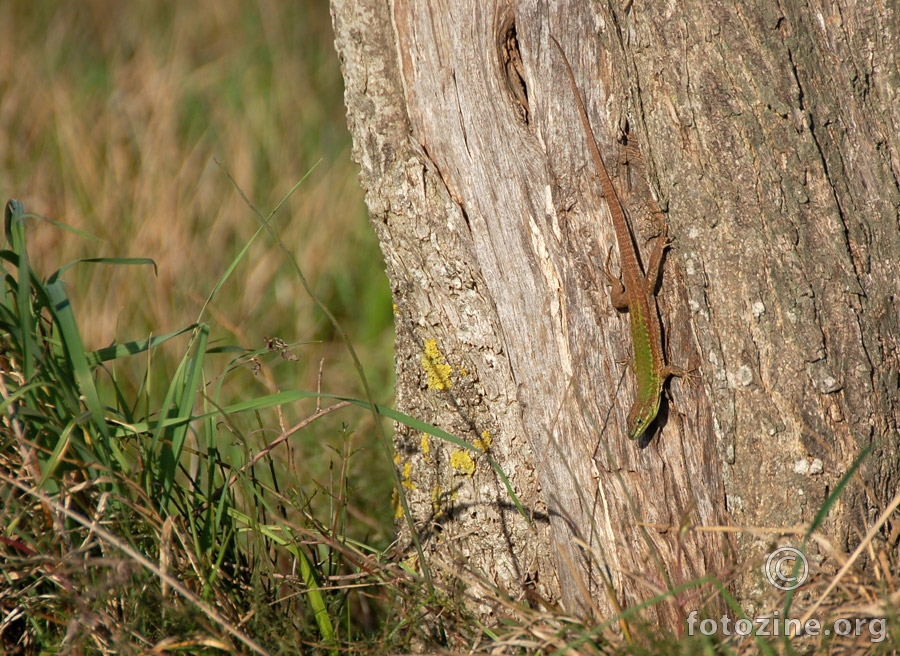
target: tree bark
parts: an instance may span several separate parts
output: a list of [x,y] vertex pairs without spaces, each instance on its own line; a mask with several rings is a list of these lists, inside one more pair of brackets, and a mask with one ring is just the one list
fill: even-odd
[[[503,482],[477,453],[470,464],[455,446],[398,426],[397,459],[417,534],[428,546],[428,567],[439,570],[465,561],[480,610],[490,612],[491,588],[522,596],[528,589],[575,612],[606,615],[709,573],[728,581],[734,562],[753,562],[771,545],[753,533],[740,533],[734,545],[715,526],[792,528],[810,522],[865,446],[876,447],[830,514],[824,530],[841,545],[860,533],[898,486],[898,368],[900,153],[900,20],[897,3],[777,4],[761,1],[729,6],[705,2],[546,5],[538,2],[498,2],[331,0],[336,41],[344,73],[349,124],[373,225],[382,245],[397,310],[397,407],[485,449],[500,465],[530,516],[519,515]],[[646,261],[661,215],[673,240],[658,296],[670,364],[696,369],[701,384],[672,381],[653,437],[643,444],[627,440],[625,418],[635,393],[628,317],[613,310],[602,270],[609,254],[615,271],[619,254],[607,205],[600,193],[561,57],[549,39],[557,37],[573,66],[595,135]],[[654,619],[671,625],[680,619],[676,603],[653,605]],[[740,589],[747,599],[754,577]]]

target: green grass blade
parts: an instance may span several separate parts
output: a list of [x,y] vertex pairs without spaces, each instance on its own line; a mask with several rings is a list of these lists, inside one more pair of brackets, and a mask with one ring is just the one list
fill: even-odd
[[829,496],[816,514],[804,538],[804,543],[806,543],[812,535],[815,530],[822,524],[830,511],[862,463],[868,456],[874,448],[874,444],[869,444],[859,455],[831,492]]
[[315,577],[315,570],[303,550],[294,542],[286,547],[299,561],[301,574],[306,588],[310,605],[313,609],[314,617],[323,639],[328,643],[333,643],[335,639],[333,625]]
[[34,489],[42,491],[44,486],[55,471],[68,449],[71,442],[71,433],[77,425],[75,421],[70,421],[57,440],[54,449],[49,458],[42,466],[41,477]]
[[235,519],[248,526],[252,526],[276,544],[283,547],[296,557],[300,565],[301,575],[307,590],[307,596],[322,637],[327,642],[334,642],[335,638],[333,624],[327,610],[326,604],[321,592],[320,585],[315,576],[315,569],[303,549],[298,546],[300,541],[295,537],[289,539],[284,536],[291,532],[284,527],[274,527],[253,522],[251,517],[234,509],[228,511]]
[[136,340],[120,344],[116,344],[89,352],[87,355],[89,366],[95,366],[100,363],[123,358],[141,353],[157,347],[174,338],[192,331],[196,328],[198,324],[192,324],[184,328],[164,335],[141,340]]
[[98,442],[94,447],[104,465],[112,468],[115,463],[121,471],[127,475],[130,470],[130,466],[116,443],[112,440],[98,392],[96,388],[88,361],[70,302],[65,292],[64,284],[60,279],[51,277],[45,288],[51,304],[50,308],[60,332],[66,355],[74,371],[75,378],[91,417],[91,425],[95,428],[94,437]]
[[160,508],[165,509],[168,505],[177,470],[177,465],[181,457],[193,412],[194,406],[203,376],[203,368],[209,335],[209,326],[204,324],[199,327],[192,350],[194,354],[187,362],[177,404],[175,408],[175,418],[186,420],[181,423],[174,424],[168,436],[172,444],[166,443],[162,446],[161,468],[162,499]]
[[5,415],[7,414],[9,406],[14,403],[27,396],[30,392],[41,389],[45,385],[45,381],[35,381],[19,387],[6,398],[0,401],[0,414]]
[[205,313],[207,308],[230,277],[257,238],[263,231],[262,225],[257,230],[233,259],[225,271],[220,277],[206,299],[198,314],[197,322],[200,322]]
[[[142,471],[142,485],[150,498],[158,499],[163,481],[168,475],[165,470],[176,468],[176,463],[170,461],[171,448],[166,446],[166,439],[170,428],[189,422],[192,418],[180,416],[170,417],[172,410],[176,405],[176,400],[180,395],[190,354],[196,334],[195,332],[187,351],[179,363],[171,382],[168,386],[161,406],[163,419],[156,422],[144,422],[128,424],[124,427],[127,432],[133,431],[138,434],[152,432],[152,436],[149,442],[144,444],[143,457],[145,465]],[[174,478],[174,470],[170,475]]]
[[32,214],[34,217],[51,224],[57,228],[67,231],[89,241],[97,242],[101,242],[101,239],[87,232],[70,225],[64,223],[50,218],[38,215]]
[[33,337],[35,329],[34,316],[31,304],[31,292],[32,274],[27,255],[25,239],[25,228],[24,223],[26,216],[23,205],[18,201],[12,199],[7,202],[5,213],[5,232],[13,252],[18,255],[18,286],[16,296],[16,308],[18,325],[21,336],[21,344],[23,363],[23,372],[26,380],[30,380],[34,376],[35,366],[34,357],[39,351]]
[[[79,229],[61,222],[39,215],[28,212],[27,216],[32,217],[51,224],[56,227],[69,232],[85,239],[100,243],[101,240],[95,236]],[[13,199],[9,201],[10,205],[14,203],[21,208],[21,203]]]
[[[320,162],[316,162],[300,179],[270,214],[267,220],[262,223],[250,239],[239,252],[229,265],[217,282],[213,289],[208,296],[198,315],[197,322],[200,322],[209,304],[232,274],[239,263],[244,257],[257,237],[267,229],[272,230],[267,221],[271,220],[282,205],[302,184],[312,173]],[[221,164],[216,159],[216,163],[221,167]],[[227,177],[234,183],[230,176]]]
[[72,261],[64,265],[53,274],[50,278],[58,278],[66,271],[76,265],[86,263],[117,265],[149,265],[153,267],[155,275],[159,273],[155,261],[149,258],[127,258],[123,257],[111,258],[99,258],[84,258]]

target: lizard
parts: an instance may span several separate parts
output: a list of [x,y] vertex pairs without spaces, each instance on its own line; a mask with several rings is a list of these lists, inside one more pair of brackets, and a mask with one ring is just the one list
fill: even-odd
[[620,260],[621,278],[614,277],[607,266],[603,272],[611,287],[610,296],[612,304],[617,310],[629,313],[634,352],[633,365],[637,391],[627,419],[628,438],[633,440],[641,437],[655,419],[659,411],[663,386],[670,376],[683,377],[693,376],[691,371],[667,364],[662,338],[662,331],[655,291],[661,272],[661,265],[665,251],[671,245],[665,224],[656,239],[645,275],[643,270],[635,240],[623,208],[601,156],[568,58],[556,38],[550,35],[562,56],[592,157],[597,178],[611,214]]

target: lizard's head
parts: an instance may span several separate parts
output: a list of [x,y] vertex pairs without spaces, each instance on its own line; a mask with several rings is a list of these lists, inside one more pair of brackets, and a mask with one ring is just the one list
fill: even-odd
[[631,408],[628,417],[628,436],[630,440],[635,440],[641,437],[655,419],[658,413],[660,405],[660,395],[656,395],[654,400],[647,404],[635,403]]

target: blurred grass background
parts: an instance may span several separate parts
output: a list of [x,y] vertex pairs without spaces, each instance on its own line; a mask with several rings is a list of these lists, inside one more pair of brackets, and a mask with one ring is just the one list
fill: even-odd
[[[79,257],[151,257],[158,265],[158,276],[148,267],[77,266],[65,274],[87,349],[173,331],[193,322],[218,278],[259,225],[215,160],[225,168],[265,216],[320,158],[322,162],[272,221],[320,297],[343,324],[357,348],[379,402],[391,402],[393,330],[390,294],[378,245],[369,226],[346,128],[339,68],[326,1],[222,0],[131,2],[88,0],[76,2],[0,0],[0,195],[21,200],[28,210],[98,236],[96,243],[37,220],[29,225],[29,245],[35,268],[44,275]],[[211,305],[212,344],[234,343],[260,349],[268,336],[306,344],[295,349],[299,363],[272,356],[267,372],[230,375],[225,397],[237,400],[278,389],[315,389],[323,358],[323,390],[362,398],[363,394],[346,352],[327,321],[303,291],[277,246],[263,235]],[[349,459],[353,488],[366,491],[350,503],[366,521],[367,538],[382,543],[391,536],[390,467],[362,412],[356,425],[345,426],[348,416],[318,422],[291,441],[297,480],[315,482],[330,475],[346,447],[379,455]],[[153,376],[161,376],[160,393],[185,350],[183,340],[153,353]],[[137,386],[144,371],[122,371],[121,378]]]

